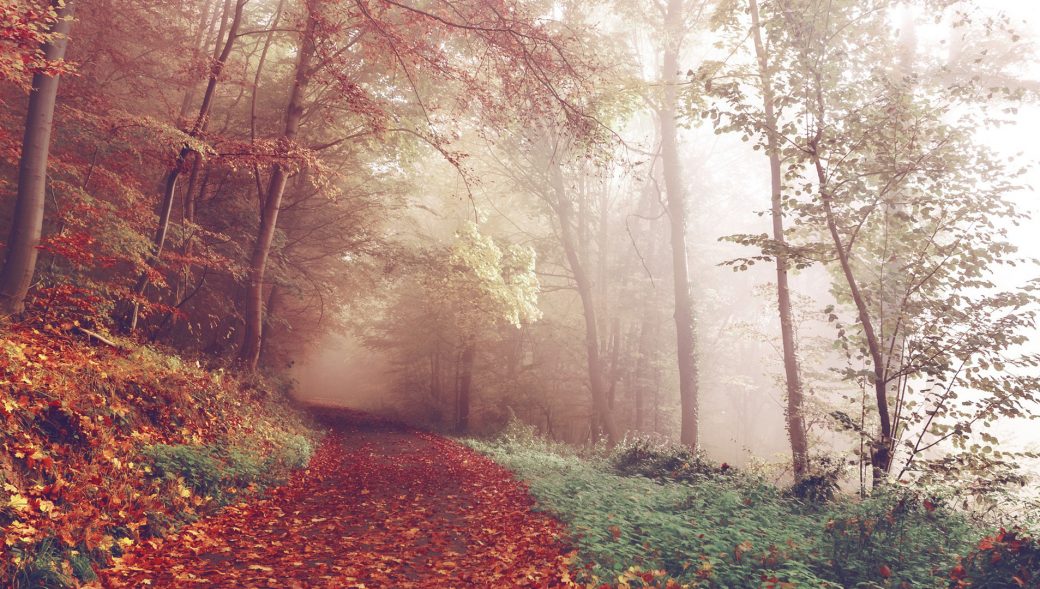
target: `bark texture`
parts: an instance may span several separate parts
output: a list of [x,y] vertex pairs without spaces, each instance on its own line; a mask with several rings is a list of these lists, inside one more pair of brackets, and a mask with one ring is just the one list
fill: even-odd
[[[19,166],[18,187],[3,269],[0,273],[0,316],[20,315],[24,310],[25,300],[32,283],[39,251],[43,225],[50,140],[53,126],[53,117],[60,77],[38,73],[33,76]],[[61,4],[55,0],[51,3],[57,12],[57,19],[51,29],[52,37],[41,47],[48,61],[56,61],[64,58],[72,19],[74,2],[69,0]]]

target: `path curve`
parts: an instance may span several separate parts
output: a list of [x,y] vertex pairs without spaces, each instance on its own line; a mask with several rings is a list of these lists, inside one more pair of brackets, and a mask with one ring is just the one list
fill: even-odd
[[266,499],[227,509],[181,530],[179,534],[128,553],[102,575],[101,584],[110,589],[134,587],[347,588],[573,587],[568,574],[569,551],[562,539],[562,526],[545,514],[532,511],[532,499],[510,473],[485,457],[449,439],[400,427],[359,414],[345,413],[337,419],[332,433],[322,442],[308,468]]

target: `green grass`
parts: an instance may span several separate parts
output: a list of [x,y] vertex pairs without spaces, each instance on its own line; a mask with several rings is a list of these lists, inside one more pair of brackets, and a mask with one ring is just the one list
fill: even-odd
[[684,481],[619,474],[609,456],[584,456],[527,435],[518,435],[515,430],[493,442],[468,441],[472,447],[489,455],[526,482],[541,508],[552,513],[568,525],[582,564],[587,564],[587,581],[617,583],[620,577],[631,583],[631,570],[658,571],[653,583],[674,579],[685,586],[719,588],[846,587],[855,588],[948,587],[949,572],[977,535],[960,514],[938,507],[906,489],[893,489],[863,501],[842,498],[823,504],[806,503],[756,478],[741,473],[710,471]]

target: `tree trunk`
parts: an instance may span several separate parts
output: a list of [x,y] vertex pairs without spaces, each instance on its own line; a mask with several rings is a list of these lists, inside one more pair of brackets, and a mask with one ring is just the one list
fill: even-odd
[[863,330],[869,355],[873,366],[873,383],[880,424],[880,433],[871,443],[871,460],[874,486],[879,485],[886,478],[891,466],[894,441],[887,395],[887,381],[881,345],[874,328],[866,301],[863,296],[851,265],[850,254],[841,239],[832,205],[832,196],[828,191],[826,172],[816,150],[817,146],[814,141],[811,156],[817,173],[826,224],[835,248],[842,273],[848,286],[856,308],[859,322]]
[[[53,126],[53,116],[60,78],[38,73],[33,76],[20,159],[17,193],[3,270],[0,274],[0,316],[20,315],[24,310],[25,299],[32,284],[42,234],[47,183],[47,174],[50,139]],[[63,3],[55,0],[51,3],[57,13],[57,19],[50,31],[52,35],[42,48],[48,62],[64,59],[72,18],[74,1],[67,0]]]
[[460,377],[457,412],[456,433],[461,434],[468,434],[470,409],[472,377],[475,351],[475,347],[473,341],[467,341],[461,353],[460,368]]
[[815,169],[824,216],[824,221],[834,246],[843,276],[849,288],[857,313],[858,320],[863,330],[867,348],[872,363],[876,405],[879,413],[880,431],[871,444],[871,461],[873,473],[873,486],[878,486],[885,480],[891,468],[894,439],[887,393],[886,367],[883,358],[881,343],[876,333],[867,303],[861,291],[850,260],[851,252],[843,242],[838,227],[826,171],[819,150],[825,128],[826,106],[821,73],[817,70],[814,74],[814,93],[815,105],[813,114],[817,131],[815,137],[808,142],[809,160]]
[[[249,267],[249,279],[245,302],[245,332],[239,359],[250,370],[256,370],[262,337],[264,275],[275,233],[278,216],[288,177],[286,169],[281,164],[275,164],[269,183],[261,215],[261,220]],[[301,40],[301,45],[292,88],[286,112],[285,128],[282,137],[283,141],[288,144],[296,141],[304,110],[304,96],[312,74],[311,63],[315,50],[315,35],[316,20],[314,14],[309,14]]]
[[611,323],[611,333],[608,347],[610,355],[610,381],[607,394],[608,406],[614,412],[616,405],[616,396],[617,384],[620,378],[619,371],[620,351],[621,343],[620,318],[614,317]]
[[[195,121],[188,134],[192,139],[204,133],[209,121],[209,114],[220,75],[237,39],[237,32],[242,21],[243,9],[248,0],[237,0],[226,40],[219,55],[212,65],[206,90]],[[169,228],[178,180],[180,175],[184,169],[187,157],[195,151],[189,144],[185,144],[177,155],[172,168],[167,174],[160,211],[159,221],[153,243],[154,249],[148,265],[154,270],[157,266],[164,248]],[[139,317],[140,299],[144,294],[150,281],[148,271],[141,274],[134,288],[134,298],[131,302],[131,309],[125,325],[127,331],[132,332],[136,329]]]
[[788,276],[788,258],[784,248],[786,244],[783,223],[782,194],[782,172],[778,141],[778,128],[774,105],[772,77],[765,48],[762,40],[758,1],[750,0],[750,10],[752,22],[752,34],[757,58],[763,101],[771,182],[771,211],[773,240],[778,246],[775,256],[778,309],[780,322],[787,395],[787,428],[791,447],[794,477],[796,481],[802,480],[808,472],[808,442],[804,414],[804,391],[800,375],[792,314],[792,308]]
[[[219,14],[216,8],[218,3],[213,0],[209,0],[204,5],[202,14],[192,42],[193,55],[196,60],[201,56],[209,33],[211,33]],[[197,83],[193,78],[190,82],[187,90],[184,94],[178,117],[178,124],[186,124],[189,111],[194,99],[197,88]],[[211,10],[214,15],[211,21]]]
[[687,225],[688,203],[682,187],[676,119],[678,59],[683,27],[683,0],[668,0],[665,21],[664,48],[662,64],[663,99],[659,112],[661,136],[662,171],[664,176],[670,225],[675,306],[674,315],[676,330],[681,413],[680,442],[695,449],[698,443],[698,374],[692,292],[689,275],[687,247]]
[[600,355],[597,317],[592,285],[578,251],[578,245],[573,222],[573,204],[567,195],[562,173],[557,162],[553,161],[549,163],[550,182],[556,197],[554,208],[561,226],[561,242],[582,303],[586,332],[586,351],[594,418],[598,421],[606,436],[609,444],[615,444],[620,438],[618,429],[606,398],[603,380],[603,368]]

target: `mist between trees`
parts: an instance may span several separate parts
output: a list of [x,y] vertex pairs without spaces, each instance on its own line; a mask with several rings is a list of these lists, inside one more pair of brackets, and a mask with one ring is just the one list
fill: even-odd
[[631,0],[602,2],[261,0],[126,1],[56,0],[47,8],[32,2],[6,3],[2,34],[4,251],[0,304],[9,321],[126,335],[222,366],[297,375],[301,396],[389,411],[424,425],[465,434],[493,433],[515,418],[562,442],[611,445],[636,432],[672,439],[727,463],[770,462],[777,480],[805,480],[837,462],[860,493],[894,480],[956,484],[978,496],[1020,488],[1038,441],[1003,445],[1000,431],[1036,414],[1036,267],[1013,228],[1030,221],[1023,203],[1034,153],[1014,156],[991,140],[993,129],[1023,121],[1036,96],[1032,26],[988,3],[948,0]]

